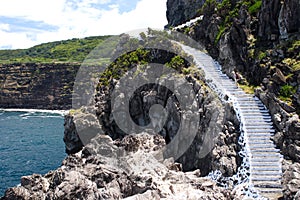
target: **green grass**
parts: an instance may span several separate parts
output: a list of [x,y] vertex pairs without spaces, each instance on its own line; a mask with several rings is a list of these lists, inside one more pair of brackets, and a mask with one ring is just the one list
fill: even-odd
[[221,37],[225,31],[226,29],[226,27],[224,26],[220,26],[218,33],[215,39],[215,44],[217,44],[221,38]]
[[254,94],[255,93],[255,89],[259,88],[256,86],[251,85],[247,84],[245,85],[239,84],[239,86],[242,90],[243,89],[244,92],[248,94]]
[[63,62],[82,62],[89,53],[96,47],[110,36],[92,36],[94,37],[89,37],[81,39],[76,39],[76,38],[68,40],[52,42],[41,44],[27,49],[7,50],[0,50],[0,63],[4,64],[9,63],[26,63],[33,62],[40,63]]
[[259,0],[257,2],[256,0],[254,4],[250,6],[248,10],[251,15],[254,15],[259,12],[260,8],[261,8],[262,2],[263,1]]
[[266,52],[260,51],[259,51],[258,55],[258,59],[261,60],[267,56]]

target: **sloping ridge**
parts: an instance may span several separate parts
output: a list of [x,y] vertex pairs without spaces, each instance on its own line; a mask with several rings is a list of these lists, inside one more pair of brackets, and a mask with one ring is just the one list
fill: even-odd
[[220,67],[213,61],[211,57],[200,51],[190,47],[180,44],[185,52],[193,56],[195,62],[198,68],[200,68],[204,70],[206,78],[210,87],[218,93],[222,97],[233,103],[233,104],[241,123],[241,131],[243,132],[246,145],[246,151],[248,152],[250,168],[250,174],[249,181],[261,196],[271,199],[277,199],[282,196],[282,185],[281,181],[282,175],[282,156],[276,148],[271,138],[271,137],[275,132],[270,114],[263,104],[258,98],[246,93],[241,89],[236,86],[235,82],[228,78],[228,76],[222,73]]

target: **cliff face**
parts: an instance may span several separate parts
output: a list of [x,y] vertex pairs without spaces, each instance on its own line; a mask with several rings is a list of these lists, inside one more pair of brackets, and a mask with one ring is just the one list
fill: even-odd
[[166,27],[176,26],[194,17],[198,14],[198,10],[201,8],[205,1],[206,0],[171,0],[167,1],[167,12],[166,17],[167,15],[168,24]]
[[27,64],[12,64],[0,65],[0,108],[24,108],[47,109],[70,109],[71,107],[72,90],[77,71],[79,68],[79,64],[40,64],[31,63]]
[[[277,132],[274,138],[275,143],[281,151],[284,156],[284,175],[283,179],[284,189],[284,199],[291,199],[299,197],[300,193],[300,189],[299,184],[292,184],[300,182],[298,175],[300,170],[299,166],[300,158],[299,131],[300,123],[299,119],[300,103],[300,28],[300,2],[297,0],[288,0],[284,1],[274,0],[264,0],[260,1],[223,1],[220,4],[215,1],[206,1],[201,9],[201,14],[204,15],[203,20],[196,23],[190,27],[186,27],[178,31],[186,33],[204,45],[211,56],[212,56],[222,64],[222,70],[230,76],[233,76],[232,70],[237,70],[239,77],[238,82],[242,86],[256,94],[264,103],[268,108],[271,114]],[[183,19],[181,23],[186,22]],[[171,18],[169,22],[173,22]]]

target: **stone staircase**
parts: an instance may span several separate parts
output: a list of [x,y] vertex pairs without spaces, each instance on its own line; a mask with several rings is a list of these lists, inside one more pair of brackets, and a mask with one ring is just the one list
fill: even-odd
[[181,29],[185,27],[189,27],[195,23],[196,22],[203,19],[203,15],[200,16],[195,18],[194,18],[190,20],[183,24],[177,26],[172,29],[174,30]]
[[249,179],[250,183],[261,196],[270,199],[277,199],[282,196],[282,185],[281,181],[282,175],[282,156],[276,148],[273,142],[270,138],[276,132],[274,131],[271,117],[268,111],[260,100],[252,95],[246,93],[241,89],[236,86],[235,82],[230,79],[226,75],[221,72],[220,66],[213,61],[211,57],[193,48],[180,44],[185,52],[193,56],[195,62],[198,67],[204,70],[208,85],[218,93],[220,97],[228,101],[232,102],[241,123],[241,131],[243,132],[250,163],[250,174]]

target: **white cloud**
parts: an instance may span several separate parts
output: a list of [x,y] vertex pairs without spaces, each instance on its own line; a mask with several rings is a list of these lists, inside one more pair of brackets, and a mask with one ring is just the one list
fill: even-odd
[[[45,1],[37,0],[28,0],[24,1],[14,0],[9,0],[4,4],[0,2],[0,16],[15,18],[21,18],[25,20],[41,22],[59,28],[56,30],[38,30],[31,32],[29,26],[27,31],[14,33],[8,32],[9,26],[0,24],[0,48],[4,46],[12,46],[12,48],[26,48],[39,43],[66,39],[99,35],[118,34],[135,29],[151,27],[154,28],[162,28],[167,23],[165,15],[166,11],[166,0],[139,0],[135,8],[128,12],[121,13],[118,4],[111,0],[83,0],[79,1],[71,0],[49,0]],[[97,3],[97,8],[93,7]]]
[[8,24],[0,24],[0,31],[9,31],[10,29],[10,25]]

